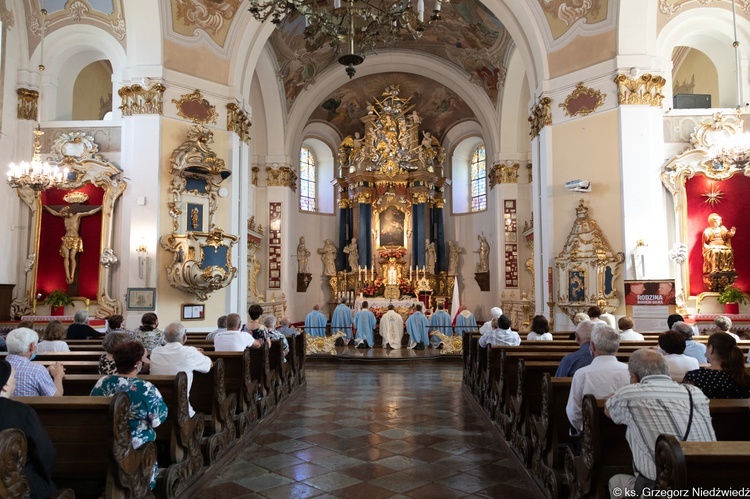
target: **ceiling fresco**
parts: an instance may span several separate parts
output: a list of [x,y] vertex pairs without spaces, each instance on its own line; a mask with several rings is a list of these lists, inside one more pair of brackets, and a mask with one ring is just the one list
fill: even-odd
[[226,0],[222,1],[212,0],[171,0],[171,12],[172,16],[171,23],[172,30],[176,33],[184,36],[191,37],[195,35],[197,30],[203,30],[219,47],[224,47],[227,40],[227,34],[232,20],[240,8],[241,0]]
[[586,24],[591,25],[606,20],[609,0],[538,0],[539,4],[543,10],[551,31],[552,35],[555,40],[561,37],[578,21],[583,19]]
[[361,77],[349,82],[334,91],[323,100],[310,117],[310,121],[318,121],[327,122],[338,130],[342,137],[363,131],[362,117],[367,115],[367,102],[374,103],[373,97],[381,98],[383,90],[392,85],[398,85],[400,96],[405,99],[411,97],[410,102],[421,118],[421,128],[442,140],[449,127],[459,122],[476,118],[473,112],[459,96],[446,87],[426,77],[404,73],[388,73]]
[[[477,0],[465,0],[461,2],[444,4],[442,21],[432,28],[425,31],[420,40],[404,40],[397,42],[394,48],[424,52],[448,61],[465,73],[470,80],[484,90],[493,104],[497,105],[500,88],[504,82],[506,72],[505,61],[508,53],[513,46],[511,37],[497,18]],[[329,66],[338,64],[333,49],[327,46],[313,52],[308,52],[303,38],[304,22],[300,17],[293,17],[279,29],[275,30],[270,39],[270,45],[277,59],[279,68],[278,76],[283,83],[288,111],[302,91],[314,83],[317,76]],[[378,53],[386,53],[390,48],[379,48]]]

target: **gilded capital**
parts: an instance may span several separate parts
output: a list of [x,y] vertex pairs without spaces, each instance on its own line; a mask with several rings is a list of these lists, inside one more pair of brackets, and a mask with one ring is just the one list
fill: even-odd
[[292,191],[296,192],[297,183],[298,177],[290,167],[286,166],[282,166],[277,168],[268,167],[266,168],[267,176],[267,185],[270,187],[289,187]]
[[544,126],[552,125],[551,104],[552,100],[548,97],[543,97],[531,110],[531,114],[528,119],[531,126],[530,136],[533,138],[538,136]]
[[252,125],[247,113],[234,103],[229,103],[227,106],[227,130],[235,133],[243,142],[248,143],[250,142],[250,128]]
[[654,76],[650,74],[644,74],[639,77],[632,79],[624,74],[620,74],[615,77],[614,81],[618,87],[618,103],[621,105],[646,105],[654,107],[661,107],[664,96],[661,92],[667,80],[660,76]]
[[124,116],[129,116],[141,114],[154,114],[161,115],[163,108],[163,94],[166,88],[164,85],[157,83],[148,88],[143,87],[138,84],[123,87],[118,90],[118,94],[122,100],[122,104],[119,108]]
[[37,116],[37,111],[39,92],[35,90],[23,88],[18,88],[17,91],[18,100],[17,109],[17,118],[20,120],[36,120]]
[[259,167],[255,166],[251,168],[252,174],[252,179],[251,181],[253,186],[258,186],[258,177],[260,169]]
[[488,171],[488,179],[491,190],[495,188],[493,187],[498,184],[503,184],[518,183],[518,171],[521,166],[517,163],[511,164],[497,163]]

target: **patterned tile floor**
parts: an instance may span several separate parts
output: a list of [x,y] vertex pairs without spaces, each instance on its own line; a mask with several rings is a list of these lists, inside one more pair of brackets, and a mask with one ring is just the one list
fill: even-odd
[[461,392],[461,367],[455,364],[421,363],[393,365],[307,365],[307,388],[285,407],[285,411],[260,431],[249,447],[201,492],[200,499],[227,498],[289,498],[328,497],[376,499],[383,498],[448,498],[471,497],[529,499],[534,497],[515,467],[511,452],[495,438],[486,419],[474,410]]

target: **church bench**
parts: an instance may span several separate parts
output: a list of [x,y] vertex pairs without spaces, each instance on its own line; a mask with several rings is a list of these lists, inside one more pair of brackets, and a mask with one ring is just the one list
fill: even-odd
[[202,445],[205,462],[209,465],[214,463],[234,444],[237,437],[237,427],[236,416],[238,392],[227,392],[226,385],[225,358],[218,357],[213,359],[213,368],[207,373],[194,372],[193,383],[190,395],[190,400],[195,411],[203,413],[206,424]]
[[274,378],[274,389],[276,396],[276,403],[278,404],[286,397],[290,395],[293,389],[292,372],[288,365],[288,362],[284,353],[283,342],[280,340],[273,340],[271,344],[271,348],[269,352],[269,363],[270,370],[273,374]]
[[[170,462],[159,462],[160,466],[166,468],[162,474],[159,485],[165,496],[169,498],[176,497],[200,470],[204,460],[201,451],[201,440],[203,436],[204,424],[203,414],[198,412],[191,418],[188,411],[187,378],[183,371],[176,375],[140,376],[140,378],[153,384],[160,392],[168,408],[168,419],[155,429],[157,441],[164,442],[165,448],[170,448]],[[87,396],[102,375],[69,375],[64,378],[63,385],[66,396]]]
[[119,393],[112,397],[13,397],[18,401],[32,406],[36,411],[56,450],[57,455],[53,470],[53,479],[59,487],[69,487],[75,490],[77,497],[100,497],[103,489],[105,498],[153,497],[149,484],[156,456],[156,445],[152,442],[146,443],[138,449],[133,449],[129,421],[130,400],[125,393]]
[[541,394],[541,406],[538,413],[530,413],[529,417],[532,442],[532,450],[531,469],[533,477],[550,498],[566,497],[568,487],[564,469],[564,460],[566,448],[575,443],[575,437],[570,437],[566,407],[569,396],[572,381],[572,377],[556,378],[550,373],[545,373],[542,377],[540,384]]
[[[655,456],[657,471],[656,487],[662,490],[682,490],[697,487],[712,489],[718,486],[722,489],[735,488],[743,488],[748,486],[748,469],[750,465],[750,446],[747,441],[684,442],[671,435],[660,435],[656,441]],[[717,482],[718,475],[722,479]]]
[[99,359],[104,352],[103,350],[95,351],[97,350],[79,350],[81,351],[40,353],[36,356],[34,361],[37,362],[47,361],[54,362],[81,361],[99,361]]
[[234,419],[238,436],[243,435],[255,426],[261,418],[261,402],[267,403],[267,400],[261,400],[261,387],[257,380],[252,379],[252,364],[251,349],[247,348],[242,352],[205,352],[212,360],[223,359],[224,369],[224,376],[226,393],[235,395],[237,402],[237,411]]
[[66,375],[69,374],[98,374],[99,362],[98,360],[74,360],[54,361],[44,360],[37,362],[35,359],[34,363],[48,367],[54,363],[58,362],[64,366]]
[[[580,452],[577,456],[571,449],[566,450],[565,469],[571,492],[571,498],[594,497],[606,497],[608,480],[613,475],[619,473],[632,474],[632,458],[625,436],[626,425],[616,425],[604,414],[605,400],[597,400],[591,395],[585,395],[582,404],[583,427]],[[747,441],[748,433],[747,418],[750,413],[750,399],[711,399],[709,408],[713,425],[718,441]]]
[[256,398],[258,398],[258,418],[262,419],[276,406],[277,402],[274,392],[275,375],[271,372],[269,355],[270,350],[267,344],[263,343],[260,348],[249,348],[244,351],[249,352],[250,378],[253,383],[253,387],[257,386]]

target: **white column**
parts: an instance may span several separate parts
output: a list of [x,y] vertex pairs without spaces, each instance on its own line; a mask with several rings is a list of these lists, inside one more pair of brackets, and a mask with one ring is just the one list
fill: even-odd
[[247,308],[247,295],[248,279],[247,258],[248,254],[247,245],[247,227],[249,199],[249,189],[251,170],[249,148],[236,134],[232,133],[229,136],[229,156],[227,162],[232,171],[229,188],[230,192],[229,198],[231,207],[230,211],[228,232],[239,235],[239,240],[232,250],[232,264],[238,269],[236,278],[232,280],[227,288],[226,299],[226,310],[235,311],[243,315]]
[[548,282],[548,267],[554,267],[554,229],[555,225],[554,206],[552,195],[553,191],[552,158],[552,129],[549,125],[541,129],[539,136],[532,140],[532,163],[534,167],[532,187],[533,198],[532,202],[534,219],[535,300],[537,307],[536,313],[543,313],[549,317],[550,311],[547,302],[551,300]]

